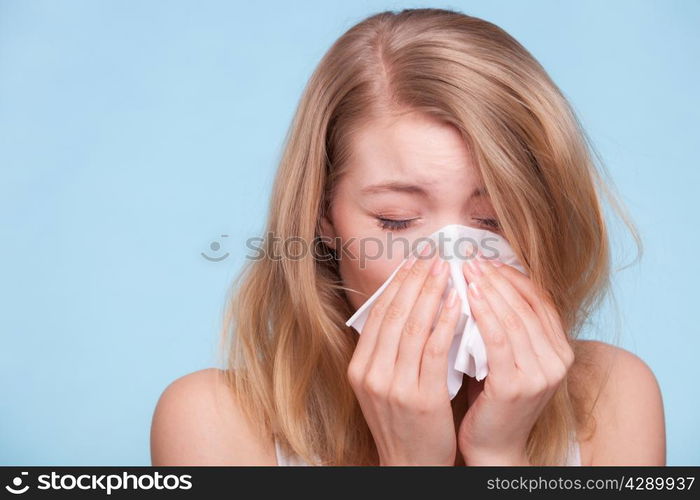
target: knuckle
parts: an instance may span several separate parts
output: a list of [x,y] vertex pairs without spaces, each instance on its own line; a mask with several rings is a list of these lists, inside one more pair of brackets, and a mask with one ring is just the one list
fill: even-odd
[[427,358],[435,360],[435,359],[439,359],[446,354],[446,349],[442,346],[434,342],[428,342],[424,347],[424,354]]
[[553,381],[552,385],[558,385],[566,376],[568,369],[565,363],[559,361],[554,364],[552,368],[553,376]]
[[383,317],[386,309],[386,305],[385,301],[381,300],[377,300],[371,308],[369,313],[368,318],[373,318],[377,319]]
[[456,317],[444,310],[438,315],[438,319],[436,324],[436,328],[446,328],[450,326]]
[[516,384],[508,384],[501,387],[499,391],[499,399],[507,403],[511,403],[517,401],[521,395],[521,391]]
[[373,397],[383,397],[386,393],[386,383],[383,377],[378,376],[374,374],[368,374],[365,378],[363,383],[363,387],[367,394]]
[[418,337],[422,335],[426,331],[426,327],[422,321],[417,318],[413,317],[409,317],[406,321],[403,331],[406,336],[413,337]]
[[478,285],[481,289],[484,294],[485,295],[489,294],[493,294],[494,290],[494,286],[492,282],[488,279],[483,279],[478,281]]
[[415,263],[409,270],[409,271],[412,276],[423,276],[428,269],[432,259],[428,256],[423,255],[419,255]]
[[395,279],[397,283],[399,283],[406,279],[406,278],[409,274],[410,269],[408,269],[404,266],[402,266],[396,274],[394,278],[394,281]]
[[426,397],[419,401],[414,404],[414,410],[417,414],[422,415],[428,415],[432,413],[435,409],[435,405],[431,399]]
[[505,328],[510,331],[516,330],[520,330],[523,325],[522,321],[519,316],[516,312],[512,310],[507,310],[500,319],[504,327]]
[[507,342],[507,338],[505,334],[501,331],[491,330],[487,334],[490,338],[491,344],[496,348],[502,348],[506,346]]
[[419,258],[412,267],[408,269],[408,277],[415,278],[419,277],[423,274],[425,265],[425,261]]
[[404,316],[404,309],[397,304],[393,302],[387,306],[385,312],[385,318],[391,321],[398,320]]
[[535,373],[531,378],[526,393],[529,395],[537,395],[541,394],[546,391],[549,387],[549,383],[544,375],[540,373]]
[[575,358],[574,352],[571,348],[567,343],[564,350],[563,351],[563,359],[565,366],[567,370],[573,365]]
[[430,277],[426,282],[423,287],[423,293],[430,295],[437,295],[443,291],[443,285],[441,281],[439,276],[435,277]]
[[351,362],[347,369],[347,377],[350,384],[353,388],[358,388],[362,385],[363,381],[363,373],[358,365]]
[[531,307],[526,303],[522,301],[517,301],[513,308],[513,309],[518,316],[522,318],[528,318],[537,319],[535,314]]
[[408,391],[401,387],[398,386],[391,389],[388,394],[387,399],[389,403],[393,406],[404,409],[409,409],[412,405],[412,397]]

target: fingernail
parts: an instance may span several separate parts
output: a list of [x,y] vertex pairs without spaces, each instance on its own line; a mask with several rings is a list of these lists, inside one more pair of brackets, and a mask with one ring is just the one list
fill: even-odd
[[418,258],[414,255],[411,255],[408,259],[404,266],[407,269],[411,267],[415,262],[417,259]]
[[475,281],[471,281],[469,284],[469,287],[472,291],[475,297],[480,298],[481,298],[481,292]]
[[493,266],[498,267],[502,266],[503,264],[501,261],[496,258],[492,259],[489,260],[489,261]]
[[455,288],[452,288],[449,293],[446,302],[446,306],[449,308],[453,307],[456,303],[457,294]]
[[421,247],[420,254],[422,256],[427,256],[429,253],[431,249],[431,245],[429,243],[425,242],[423,246]]

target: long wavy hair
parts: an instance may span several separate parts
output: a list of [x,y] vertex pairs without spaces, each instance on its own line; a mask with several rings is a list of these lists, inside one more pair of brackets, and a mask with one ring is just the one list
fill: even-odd
[[[574,366],[586,363],[574,342],[585,323],[610,290],[611,258],[603,204],[606,199],[629,227],[641,251],[639,234],[613,193],[603,165],[568,101],[535,58],[507,32],[490,22],[450,10],[425,8],[378,12],[350,28],[326,52],[307,83],[286,137],[273,187],[261,252],[267,257],[248,261],[230,287],[224,314],[221,341],[228,381],[240,406],[261,436],[273,436],[282,448],[312,465],[378,465],[376,446],[346,375],[358,335],[344,323],[352,313],[335,259],[280,259],[279,241],[320,241],[320,217],[326,213],[348,160],[353,132],[381,114],[419,111],[456,127],[461,133],[481,173],[505,236],[537,286],[548,293],[559,313],[577,359]],[[586,376],[576,388],[569,377],[546,406],[528,437],[527,451],[532,464],[551,465],[563,463],[571,434],[592,426],[591,396],[585,392]]]

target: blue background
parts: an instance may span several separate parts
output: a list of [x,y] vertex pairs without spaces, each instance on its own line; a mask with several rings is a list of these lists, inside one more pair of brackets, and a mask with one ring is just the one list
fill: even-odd
[[[216,350],[225,294],[246,255],[245,240],[262,232],[270,189],[284,137],[306,80],[333,41],[356,22],[380,10],[413,7],[449,7],[496,23],[517,38],[541,62],[572,103],[603,159],[645,242],[643,261],[618,273],[615,283],[621,321],[619,344],[641,356],[653,369],[664,393],[670,465],[700,464],[699,333],[697,318],[698,249],[699,119],[700,1],[676,1],[528,1],[396,2],[362,1],[266,2],[256,7],[246,2],[202,1],[0,1],[0,438],[1,465],[149,465],[149,425],[157,398],[168,383],[181,375],[217,364]],[[617,223],[611,228],[621,264],[635,257],[630,238]],[[606,339],[614,335],[614,316],[608,317],[591,336]],[[202,251],[214,256],[231,255],[217,264],[202,257]]]

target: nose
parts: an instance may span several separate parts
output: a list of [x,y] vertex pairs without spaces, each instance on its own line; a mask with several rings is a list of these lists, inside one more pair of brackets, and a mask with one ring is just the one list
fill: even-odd
[[412,247],[417,254],[421,252],[428,243],[432,247],[429,255],[434,255],[438,251],[441,258],[454,258],[469,259],[475,257],[479,252],[481,243],[476,237],[466,236],[455,237],[459,229],[465,226],[470,227],[475,227],[462,223],[459,218],[449,218],[434,224],[413,242]]

